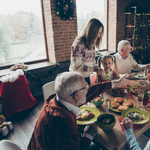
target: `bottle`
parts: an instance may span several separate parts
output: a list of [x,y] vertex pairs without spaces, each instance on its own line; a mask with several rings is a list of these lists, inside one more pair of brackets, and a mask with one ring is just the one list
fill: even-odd
[[147,93],[145,93],[143,101],[143,105],[146,106],[147,105],[149,101],[149,97]]

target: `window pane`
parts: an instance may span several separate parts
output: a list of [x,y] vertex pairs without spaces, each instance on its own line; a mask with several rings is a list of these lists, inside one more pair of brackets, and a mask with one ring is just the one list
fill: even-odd
[[42,18],[41,7],[41,0],[5,0],[0,2],[0,66],[2,66],[14,64],[20,62],[26,62],[44,59],[46,59],[46,53],[44,37]]
[[[107,49],[107,36],[106,38],[107,32],[107,0],[76,0],[77,10],[77,15],[78,29],[78,33],[79,35],[82,31],[87,22],[92,18],[96,18],[98,19],[103,23],[104,27],[104,35],[102,40],[102,44],[100,46],[101,51],[103,49]],[[86,7],[83,7],[84,6]]]

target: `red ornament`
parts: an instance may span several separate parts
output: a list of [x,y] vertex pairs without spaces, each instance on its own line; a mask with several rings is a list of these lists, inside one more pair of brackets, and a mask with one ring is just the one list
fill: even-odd
[[58,4],[59,5],[60,5],[59,1]]
[[65,3],[65,0],[62,1]]
[[65,18],[62,19],[65,20]]
[[70,7],[73,8],[73,6]]

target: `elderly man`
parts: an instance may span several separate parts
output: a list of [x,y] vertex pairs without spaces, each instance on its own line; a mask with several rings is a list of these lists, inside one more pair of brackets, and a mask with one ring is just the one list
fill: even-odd
[[124,86],[129,83],[123,77],[117,81],[108,82],[101,84],[92,85],[89,87],[81,74],[76,72],[65,72],[56,77],[55,82],[55,88],[56,96],[54,95],[50,96],[45,103],[40,113],[35,126],[30,142],[28,146],[28,150],[36,150],[34,149],[41,150],[87,150],[93,138],[97,134],[97,130],[95,125],[89,125],[85,127],[84,132],[81,138],[81,134],[78,131],[78,127],[76,122],[76,118],[79,114],[79,110],[78,106],[79,106],[87,101],[89,101],[103,92],[114,87],[120,86]]
[[145,68],[149,68],[149,65],[139,65],[134,59],[130,53],[131,51],[131,46],[129,41],[125,40],[121,40],[118,44],[118,52],[113,56],[115,56],[118,70],[119,75],[120,74],[131,73],[131,70],[139,71],[144,69]]

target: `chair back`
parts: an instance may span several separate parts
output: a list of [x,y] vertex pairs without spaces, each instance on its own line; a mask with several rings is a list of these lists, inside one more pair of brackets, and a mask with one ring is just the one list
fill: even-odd
[[9,140],[1,140],[0,143],[0,150],[22,150],[18,145],[13,142]]
[[43,90],[44,102],[47,98],[47,97],[51,96],[49,95],[55,94],[55,81],[50,81],[52,82],[49,82],[43,85],[42,90]]

